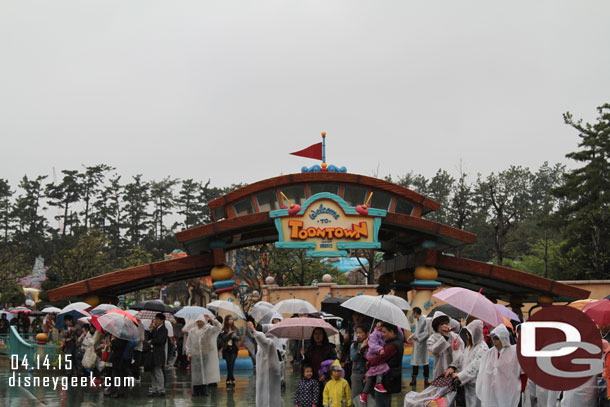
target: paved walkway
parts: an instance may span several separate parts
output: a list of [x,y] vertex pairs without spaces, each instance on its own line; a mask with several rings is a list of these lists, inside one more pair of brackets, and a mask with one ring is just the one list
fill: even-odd
[[[167,394],[166,398],[151,398],[146,395],[150,382],[150,374],[143,373],[142,382],[136,384],[127,397],[115,399],[103,396],[100,388],[79,387],[62,390],[60,384],[58,389],[38,387],[10,386],[9,380],[14,373],[16,378],[19,372],[12,371],[6,358],[0,358],[0,405],[13,407],[30,406],[92,407],[97,406],[128,407],[143,406],[209,406],[244,407],[255,406],[255,376],[237,375],[235,389],[227,390],[224,384],[224,377],[216,389],[212,389],[210,396],[192,398],[191,393],[190,374],[180,371],[169,371],[166,388]],[[282,394],[283,406],[292,407],[294,391],[300,375],[289,368],[286,377],[286,391]],[[405,392],[410,390],[408,383],[411,374],[410,370],[403,370],[403,393],[394,396],[392,406],[402,406]],[[61,378],[52,372],[39,372],[36,376],[47,376]],[[423,389],[423,382],[418,383],[418,390]],[[22,382],[27,375],[21,372]]]

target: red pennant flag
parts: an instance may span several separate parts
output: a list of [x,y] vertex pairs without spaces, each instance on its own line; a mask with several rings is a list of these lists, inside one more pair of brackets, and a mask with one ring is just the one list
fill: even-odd
[[303,157],[314,159],[322,160],[323,156],[323,143],[321,142],[310,146],[302,150],[295,152],[289,154]]

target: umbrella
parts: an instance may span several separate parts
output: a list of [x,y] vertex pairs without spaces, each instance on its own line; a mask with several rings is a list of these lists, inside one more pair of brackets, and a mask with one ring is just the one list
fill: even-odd
[[88,317],[92,316],[86,311],[73,309],[68,311],[58,314],[56,318],[56,326],[55,324],[56,329],[60,330],[65,328],[64,318],[68,315],[72,316],[73,321],[77,321],[83,317]]
[[61,312],[61,309],[56,307],[50,306],[43,308],[42,312],[46,314],[57,314]]
[[106,314],[111,313],[117,313],[123,315],[134,322],[137,326],[138,324],[138,322],[136,318],[134,314],[128,312],[121,309],[114,309],[106,312]]
[[493,303],[479,292],[474,291],[459,287],[452,287],[443,290],[433,295],[436,298],[454,306],[459,309],[471,315],[488,323],[493,326],[498,326],[503,324],[502,314],[496,309]]
[[150,300],[148,301],[141,302],[129,307],[132,309],[140,311],[144,310],[167,313],[174,313],[174,309],[163,303],[157,300]]
[[185,306],[176,313],[175,316],[176,317],[187,319],[195,319],[202,315],[208,315],[214,319],[214,314],[207,309],[203,307],[197,306]]
[[214,311],[218,312],[219,310],[223,310],[227,312],[233,313],[241,318],[245,320],[246,318],[244,314],[239,306],[232,302],[227,301],[223,300],[217,300],[207,304],[207,308]]
[[130,310],[126,310],[124,311],[134,316],[139,312],[136,310],[128,309]]
[[[155,318],[155,317],[159,312],[147,310],[142,310],[137,313],[133,316],[137,319],[142,320],[151,320]],[[163,312],[163,315],[167,318],[165,319],[171,322],[176,322],[174,317],[171,313]]]
[[585,299],[581,300],[578,300],[565,305],[578,309],[578,310],[582,311],[584,309],[583,308],[589,304],[593,303],[598,301],[599,300],[591,299]]
[[111,304],[100,304],[91,310],[90,313],[93,315],[100,315],[106,312],[106,311],[118,309],[120,308],[116,306]]
[[393,295],[383,295],[381,296],[380,296],[394,304],[403,310],[411,310],[410,304],[404,299],[400,297]]
[[268,332],[279,338],[296,339],[300,340],[309,339],[316,328],[321,328],[326,332],[328,336],[338,334],[339,331],[323,320],[318,318],[288,318],[278,323],[273,325]]
[[98,331],[102,332],[102,328],[98,321],[99,316],[93,315],[90,320],[91,323]]
[[77,321],[82,317],[91,315],[85,310],[91,307],[89,304],[82,302],[76,302],[68,305],[61,309],[56,318],[56,327],[59,331],[65,327],[64,319],[66,315],[72,315],[73,321]]
[[610,300],[606,299],[602,299],[594,303],[589,304],[583,308],[583,312],[588,316],[599,326],[610,325]]
[[517,314],[506,306],[499,304],[494,304],[495,308],[499,311],[502,316],[507,318],[507,319],[511,320],[522,321],[521,320]]
[[320,312],[319,317],[320,317],[324,320],[343,320],[343,318],[336,316],[335,315],[323,312]]
[[410,329],[410,325],[404,312],[398,307],[391,302],[381,297],[366,295],[362,295],[360,296],[354,297],[344,302],[341,306],[368,316],[375,319],[387,322],[405,329]]
[[20,306],[19,307],[15,307],[10,309],[10,313],[14,314],[18,314],[19,312],[23,312],[27,314],[29,314],[31,311],[32,310],[26,307]]
[[28,314],[28,317],[35,317],[47,315],[44,312],[40,311],[33,311]]
[[138,338],[138,332],[137,325],[124,313],[110,312],[98,317],[97,321],[102,328],[103,329],[116,337],[124,340],[131,341]]
[[81,324],[87,324],[91,323],[91,318],[93,317],[80,317],[77,322]]
[[305,314],[316,313],[318,310],[310,303],[304,300],[300,299],[286,299],[288,300],[283,300],[273,307],[272,311],[275,313],[294,314]]
[[[273,305],[264,301],[260,301],[253,305],[250,311],[250,314],[255,321],[261,323],[269,323],[271,317],[273,313],[272,311]],[[268,319],[268,321],[260,322],[264,319]]]
[[351,320],[352,311],[348,309],[340,306],[341,304],[353,297],[331,297],[321,302],[321,310],[326,313],[332,314],[340,317],[346,320]]
[[442,305],[438,306],[433,309],[427,317],[432,318],[437,311],[442,312],[448,316],[454,319],[458,320],[462,319],[466,319],[468,315],[467,313],[460,310],[451,305],[447,304]]

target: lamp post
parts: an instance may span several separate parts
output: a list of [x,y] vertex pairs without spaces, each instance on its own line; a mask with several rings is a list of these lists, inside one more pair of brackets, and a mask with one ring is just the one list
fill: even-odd
[[246,296],[248,292],[249,288],[247,284],[242,280],[238,286],[237,289],[241,307],[247,317],[247,312],[245,308],[246,300]]

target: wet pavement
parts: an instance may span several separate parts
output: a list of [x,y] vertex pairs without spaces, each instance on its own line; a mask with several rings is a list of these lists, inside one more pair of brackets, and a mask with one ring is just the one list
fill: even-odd
[[[66,407],[89,406],[110,406],[114,407],[129,406],[212,406],[243,407],[255,405],[255,375],[236,372],[236,384],[234,388],[226,389],[223,375],[217,388],[212,389],[210,396],[205,397],[201,396],[193,398],[189,372],[183,371],[167,371],[166,390],[167,394],[165,398],[150,398],[147,394],[150,383],[150,374],[143,372],[141,383],[136,383],[126,397],[117,399],[104,397],[101,388],[81,387],[73,387],[63,390],[60,381],[55,391],[52,382],[47,387],[41,386],[24,386],[26,376],[32,380],[32,374],[11,370],[7,358],[0,358],[0,405],[13,407],[30,406],[57,406]],[[283,406],[292,407],[295,387],[300,377],[298,372],[293,372],[291,367],[287,367],[286,378],[286,390],[282,393]],[[412,372],[407,368],[403,372],[403,392],[393,396],[392,406],[402,406],[405,392],[412,390],[408,385]],[[33,376],[43,377],[47,376],[51,379],[62,380],[56,372],[38,371]],[[21,386],[10,381],[13,374],[16,379],[20,376],[22,381]],[[423,390],[423,382],[421,379],[418,383],[418,391]]]

